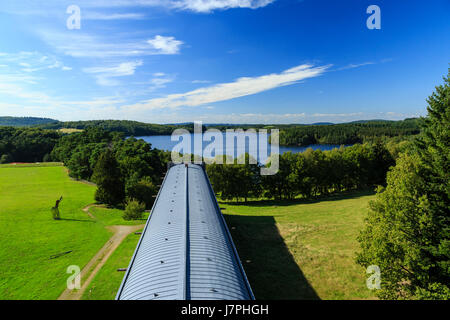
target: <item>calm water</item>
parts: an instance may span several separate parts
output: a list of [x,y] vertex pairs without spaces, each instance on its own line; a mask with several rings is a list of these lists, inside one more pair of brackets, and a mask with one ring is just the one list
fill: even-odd
[[[147,136],[135,137],[138,139],[142,139],[151,144],[153,148],[168,151],[172,151],[175,146],[183,140],[180,139],[191,139],[191,153],[195,153],[199,154],[199,152],[194,152],[194,139],[199,137],[198,142],[201,138],[201,135],[192,134],[186,135],[178,136],[179,140],[172,141],[170,135],[158,136]],[[225,145],[226,141],[225,137],[225,133],[223,133],[223,144],[222,148],[217,148],[212,154],[212,156],[221,154],[226,154],[235,157],[237,157],[249,151],[248,142],[246,143],[245,148],[242,146],[238,147],[236,142],[233,150],[228,150],[224,153]],[[279,146],[280,155],[287,152],[299,153],[304,151],[308,148],[324,150],[331,150],[334,148],[339,148],[339,145],[320,145],[311,145],[307,147],[294,147]],[[264,163],[270,153],[270,145],[266,148],[268,149],[267,154],[258,155],[258,160],[260,163]],[[212,143],[209,141],[202,141],[202,148],[204,151],[206,147]]]

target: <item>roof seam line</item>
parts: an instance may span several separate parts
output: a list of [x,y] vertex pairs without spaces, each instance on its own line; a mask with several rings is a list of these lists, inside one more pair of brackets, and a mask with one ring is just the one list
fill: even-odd
[[185,265],[185,281],[184,296],[184,300],[190,300],[190,287],[189,283],[190,279],[189,280],[190,264],[190,257],[189,242],[190,244],[189,236],[190,238],[189,229],[189,190],[188,169],[188,164],[186,164],[185,169],[185,198],[186,204],[185,202],[186,210],[185,215],[186,230],[185,235],[186,239],[185,240],[186,249],[185,260],[186,258]]

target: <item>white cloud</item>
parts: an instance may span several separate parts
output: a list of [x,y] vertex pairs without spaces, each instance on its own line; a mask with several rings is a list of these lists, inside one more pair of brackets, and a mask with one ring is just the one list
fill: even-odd
[[[159,89],[165,88],[167,84],[172,82],[176,79],[174,75],[168,75],[162,72],[156,72],[158,73],[153,73],[153,78],[146,81],[143,81],[133,82],[134,88],[133,92],[135,93],[135,96],[142,96]],[[138,86],[145,86],[145,89],[141,90],[135,88]]]
[[44,70],[53,69],[57,69],[66,70],[67,67],[59,60],[53,56],[49,56],[38,52],[34,52],[20,51],[22,52],[10,53],[0,53],[0,62],[5,63],[15,71],[21,71],[27,73],[31,73]]
[[181,113],[177,111],[171,110],[148,112],[131,112],[120,109],[116,109],[115,115],[120,118],[133,119],[155,123],[176,123],[198,121],[206,123],[253,124],[310,124],[320,122],[325,122],[340,123],[358,120],[371,120],[376,119],[399,120],[409,117],[419,116],[420,114],[411,113],[407,114],[396,113],[394,117],[391,112],[365,113],[349,113],[347,114],[323,113],[318,116],[317,114],[303,113],[230,113],[224,114],[211,112],[209,107],[204,108],[208,110],[202,110],[202,112],[197,114],[187,113]]
[[195,84],[202,84],[209,83],[212,81],[206,80],[193,80],[192,83]]
[[89,12],[85,13],[83,12],[82,18],[88,20],[141,20],[146,18],[145,14],[139,13],[116,13],[106,14],[98,12]]
[[145,101],[144,102],[124,107],[128,109],[143,110],[147,110],[169,108],[174,108],[182,106],[197,106],[220,101],[224,101],[236,98],[254,94],[275,88],[295,84],[302,80],[319,76],[327,70],[330,66],[313,67],[310,65],[302,65],[286,70],[278,74],[270,74],[257,77],[243,77],[231,82],[218,84],[208,87],[201,88],[181,94],[172,94],[162,98],[157,98]]
[[50,97],[44,93],[38,91],[28,90],[24,89],[21,85],[10,81],[13,80],[9,77],[0,76],[0,95],[7,96],[15,98],[24,99],[31,102],[44,103],[50,100]]
[[142,59],[137,61],[125,62],[118,64],[120,65],[105,67],[95,67],[85,68],[82,70],[86,73],[93,74],[97,77],[97,83],[101,85],[108,86],[118,85],[120,83],[113,78],[128,76],[133,75],[135,72],[136,68],[143,65]]
[[339,71],[343,70],[352,69],[368,65],[372,65],[376,63],[374,62],[363,62],[365,63],[353,64],[353,63],[337,69],[335,70]]
[[[264,7],[276,1],[274,0],[94,0],[77,0],[76,4],[83,8],[91,8],[138,7],[160,7],[172,10],[179,10],[196,12],[201,13],[209,13],[218,10],[224,10],[236,8],[243,8],[256,9]],[[62,6],[66,7],[73,2],[66,0],[48,0],[39,3],[31,0],[23,0],[12,3],[4,1],[6,3],[0,3],[0,12],[6,12],[12,14],[24,15],[26,14],[43,15],[47,16],[61,14],[55,8]]]
[[81,100],[68,100],[57,96],[53,96],[41,91],[35,89],[31,89],[25,84],[32,83],[36,77],[24,75],[6,75],[0,74],[0,114],[16,116],[44,116],[56,118],[63,118],[69,120],[74,120],[74,115],[80,117],[85,116],[85,119],[92,118],[98,116],[107,118],[112,110],[117,110],[116,106],[126,102],[122,98],[114,97],[96,97],[91,99]]
[[152,39],[148,40],[147,43],[149,44],[160,53],[163,54],[175,54],[179,53],[180,46],[184,43],[183,42],[175,39],[174,37],[166,37],[158,35],[157,35]]
[[312,117],[335,117],[333,118],[340,117],[347,117],[360,116],[364,114],[362,112],[358,112],[356,113],[316,113],[312,114]]
[[157,90],[158,89],[165,88],[167,83],[173,82],[173,78],[170,78],[166,77],[164,78],[155,78],[151,80],[151,85],[149,89],[151,91]]
[[183,42],[172,37],[166,37],[158,35],[151,39],[147,39],[131,41],[127,39],[118,38],[98,37],[83,33],[76,33],[58,32],[47,30],[39,30],[38,35],[48,44],[66,55],[79,58],[98,58],[129,57],[175,54],[179,52],[179,47]]
[[172,1],[171,7],[184,10],[188,10],[196,12],[207,13],[211,12],[215,10],[224,10],[234,8],[248,8],[255,9],[267,6],[269,4],[276,0],[180,0],[178,1]]

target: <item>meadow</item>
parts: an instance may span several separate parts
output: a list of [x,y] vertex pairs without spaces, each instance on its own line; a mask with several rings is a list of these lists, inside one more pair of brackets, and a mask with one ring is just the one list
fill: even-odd
[[[359,247],[356,238],[362,226],[368,203],[374,196],[372,192],[359,192],[309,201],[255,201],[246,203],[220,202],[221,207],[248,278],[257,299],[375,299],[373,292],[366,288],[366,276],[364,270],[354,262],[354,256]],[[88,300],[113,300],[124,276],[124,272],[117,272],[117,268],[127,268],[138,241],[138,236],[131,234],[117,249],[92,281],[82,298]]]
[[[374,196],[372,192],[357,192],[348,194],[332,196],[316,200],[274,201],[262,200],[243,203],[219,201],[255,295],[257,299],[372,299],[375,295],[365,287],[365,271],[353,261],[358,247],[356,238],[362,226],[368,203]],[[68,177],[66,168],[57,163],[56,164],[0,166],[0,299],[56,299],[66,287],[67,266],[77,265],[83,268],[112,235],[105,226],[143,224],[148,215],[137,221],[123,221],[121,210],[94,206],[89,209],[90,216],[82,209],[94,202],[95,186],[72,180]],[[114,299],[124,274],[116,269],[127,267],[139,239],[133,232],[124,240],[97,274],[84,293],[83,299],[101,300]],[[52,220],[50,209],[62,194],[63,200],[60,205],[61,221]]]
[[359,246],[356,238],[362,227],[368,204],[374,197],[373,192],[358,192],[345,195],[339,195],[311,201],[258,201],[246,203],[220,203],[228,225],[256,299],[374,299],[373,292],[367,289],[365,270],[355,263],[354,258]]
[[114,252],[105,264],[96,275],[86,290],[82,297],[82,300],[114,300],[124,276],[126,272],[120,272],[116,269],[123,268],[127,268],[138,243],[140,236],[133,233],[126,238]]
[[[58,164],[46,164],[0,166],[0,299],[56,299],[66,287],[66,281],[69,276],[66,272],[68,265],[78,265],[82,269],[112,235],[105,227],[109,225],[143,224],[143,221],[125,222],[121,217],[121,211],[102,208],[91,208],[92,212],[99,215],[93,218],[81,209],[94,202],[95,186],[72,180],[67,176],[67,169]],[[60,196],[64,196],[60,206],[61,220],[53,220],[50,210]]]

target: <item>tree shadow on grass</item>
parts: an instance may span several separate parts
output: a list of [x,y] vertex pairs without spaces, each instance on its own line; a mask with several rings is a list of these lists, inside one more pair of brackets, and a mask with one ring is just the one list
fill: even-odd
[[290,200],[254,200],[245,202],[241,201],[218,201],[222,204],[232,205],[237,206],[265,207],[274,206],[286,206],[298,204],[311,204],[320,202],[341,200],[350,199],[355,199],[360,197],[373,195],[377,193],[373,190],[365,190],[361,191],[356,191],[326,195],[308,199],[302,198]]
[[83,222],[88,222],[95,223],[97,222],[93,220],[89,220],[73,219],[61,218],[58,220],[56,221],[68,221]]
[[265,299],[272,300],[287,299],[291,300],[298,299],[319,300],[320,298],[305,277],[302,271],[295,261],[284,242],[275,223],[275,219],[270,216],[251,216],[225,215],[225,217],[249,281],[256,299]]

